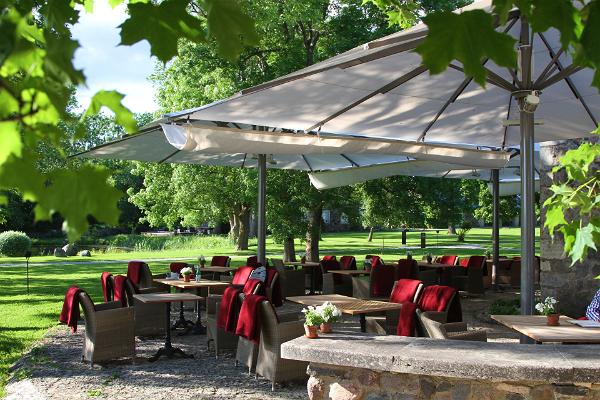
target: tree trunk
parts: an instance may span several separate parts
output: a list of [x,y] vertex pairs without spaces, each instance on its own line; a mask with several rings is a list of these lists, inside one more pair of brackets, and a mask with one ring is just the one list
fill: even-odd
[[244,250],[248,250],[249,227],[250,221],[250,215],[249,208],[243,205],[239,214],[238,215],[238,239],[236,243],[236,251]]
[[452,234],[452,235],[456,234],[456,230],[454,226],[450,225],[448,227],[448,234]]
[[322,205],[320,205],[311,210],[309,224],[307,233],[306,248],[306,255],[307,261],[318,262],[319,260],[319,242],[321,222],[322,209]]
[[295,248],[294,243],[294,239],[293,237],[289,237],[284,240],[283,246],[284,252],[283,254],[284,262],[295,262],[296,260]]
[[239,226],[237,216],[235,212],[229,215],[230,230],[229,233],[229,237],[232,242],[237,243],[239,235]]
[[372,242],[373,236],[373,227],[370,227],[368,238],[368,242]]

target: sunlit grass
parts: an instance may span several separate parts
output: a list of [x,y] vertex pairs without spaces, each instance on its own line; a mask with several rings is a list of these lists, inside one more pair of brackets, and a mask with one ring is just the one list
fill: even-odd
[[[74,283],[86,290],[95,301],[101,301],[100,275],[102,271],[126,274],[126,260],[165,258],[165,260],[148,263],[155,274],[166,271],[169,259],[184,257],[195,258],[201,254],[206,256],[225,254],[233,256],[233,266],[243,265],[246,257],[256,252],[256,241],[251,239],[249,251],[235,252],[227,241],[220,241],[226,244],[221,247],[138,252],[94,254],[92,258],[82,257],[71,257],[64,259],[53,257],[33,257],[30,262],[36,264],[30,267],[30,294],[26,295],[25,263],[23,258],[3,258],[0,261],[0,295],[0,397],[3,392],[9,368],[34,341],[39,340],[47,329],[56,324],[66,289]],[[367,241],[367,232],[348,232],[344,233],[325,233],[320,244],[321,254],[353,255],[360,259],[367,254],[381,254],[388,262],[405,257],[407,250],[401,245],[401,232],[375,232],[372,243]],[[420,236],[418,232],[409,232],[407,245],[415,258],[430,252],[434,254],[455,254],[461,256],[484,253],[486,248],[491,248],[491,229],[474,229],[467,234],[466,243],[458,243],[455,235],[447,235],[444,231],[427,233],[428,248],[419,250]],[[501,232],[501,254],[511,256],[519,254],[520,240],[520,230],[515,228],[503,228]],[[267,240],[267,253],[269,257],[282,257],[282,246]],[[436,248],[443,246],[459,246],[463,245],[480,246],[476,248]],[[109,260],[123,260],[123,263],[101,263]],[[36,265],[44,262],[63,263],[56,265]],[[300,251],[304,245],[297,241],[296,251]],[[95,261],[99,263],[82,263],[77,261]]]

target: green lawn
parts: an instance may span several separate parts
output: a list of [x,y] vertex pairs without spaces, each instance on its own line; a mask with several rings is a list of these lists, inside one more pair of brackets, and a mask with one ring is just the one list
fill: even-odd
[[[233,266],[241,265],[247,256],[255,253],[256,241],[251,241],[250,251],[234,252],[233,247],[227,246],[204,249],[178,249],[151,252],[111,253],[95,255],[91,258],[75,257],[60,259],[53,257],[32,257],[31,263],[62,262],[66,265],[38,265],[30,267],[30,295],[26,295],[25,264],[23,259],[0,258],[0,315],[0,398],[3,394],[8,369],[33,342],[41,338],[45,331],[56,324],[65,291],[70,285],[75,284],[85,289],[95,301],[101,301],[100,275],[102,271],[126,273],[126,260],[137,259],[189,257],[194,258],[201,254],[205,255],[226,254],[233,256]],[[366,254],[382,254],[385,260],[392,261],[405,256],[406,250],[401,249],[401,234],[397,232],[376,232],[372,242],[367,242],[367,232],[350,232],[346,233],[324,234],[320,244],[321,254],[353,255],[360,259]],[[429,246],[481,245],[485,249],[491,246],[491,229],[474,229],[469,232],[465,243],[458,243],[455,236],[448,235],[442,230],[438,235],[434,232],[427,232]],[[518,255],[520,244],[520,229],[504,228],[501,232],[501,255]],[[482,249],[413,249],[412,254],[417,258],[430,251],[434,254],[456,254],[460,256],[484,253]],[[268,241],[267,252],[270,257],[281,257],[282,247]],[[169,261],[149,262],[154,273],[165,272]],[[419,246],[419,233],[409,233],[408,246]],[[72,261],[101,261],[97,264],[72,263]],[[123,260],[123,263],[100,263],[108,260]],[[302,246],[298,241],[297,250],[301,250]]]

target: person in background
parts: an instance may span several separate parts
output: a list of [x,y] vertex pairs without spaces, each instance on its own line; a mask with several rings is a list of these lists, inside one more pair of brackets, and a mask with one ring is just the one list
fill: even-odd
[[587,319],[600,322],[600,290],[598,290],[594,296],[588,307],[587,306],[586,315]]

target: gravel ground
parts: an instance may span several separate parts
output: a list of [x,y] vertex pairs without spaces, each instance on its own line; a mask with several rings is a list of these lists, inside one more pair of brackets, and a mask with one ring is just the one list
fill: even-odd
[[[214,351],[208,349],[205,335],[173,336],[173,344],[190,354],[194,354],[194,359],[161,359],[153,364],[146,360],[163,344],[163,339],[136,340],[137,357],[134,365],[130,360],[91,367],[80,362],[84,326],[82,322],[77,333],[73,334],[63,325],[50,330],[42,340],[13,367],[13,375],[7,387],[8,400],[77,399],[170,399],[238,399],[242,400],[259,399],[306,399],[306,381],[279,386],[275,392],[271,392],[271,385],[268,380],[248,374],[245,367],[235,367],[234,354],[225,353],[215,360]],[[490,303],[497,299],[515,297],[515,292],[492,293],[488,292],[485,296],[461,299],[465,321],[473,328],[487,330],[489,341],[502,342],[518,342],[518,335],[490,320],[488,311]]]

